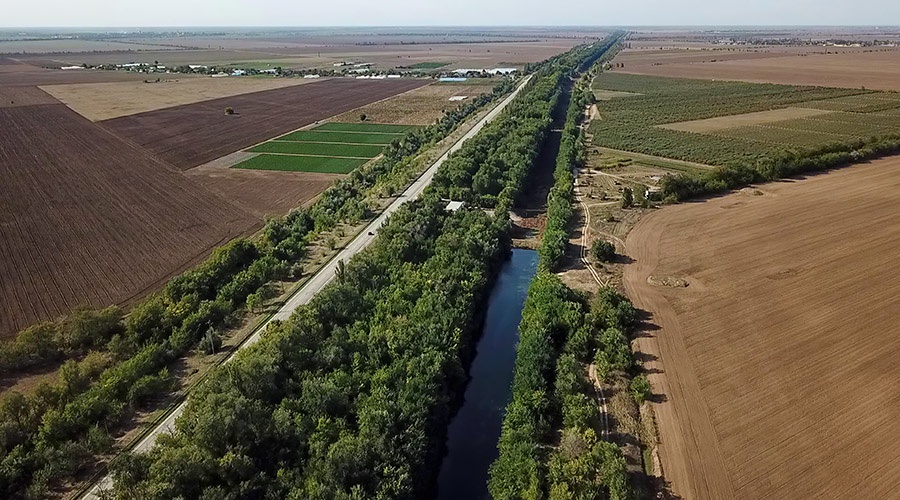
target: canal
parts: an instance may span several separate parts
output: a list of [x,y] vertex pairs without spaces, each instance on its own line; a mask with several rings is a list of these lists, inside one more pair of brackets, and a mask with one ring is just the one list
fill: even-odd
[[518,327],[529,285],[537,270],[538,256],[534,250],[514,249],[510,260],[505,263],[490,296],[486,313],[484,327],[470,371],[470,379],[464,395],[464,402],[448,428],[448,453],[444,459],[438,480],[438,500],[467,499],[477,500],[490,498],[487,487],[489,465],[498,457],[497,444],[501,431],[504,410],[509,400],[518,340]]

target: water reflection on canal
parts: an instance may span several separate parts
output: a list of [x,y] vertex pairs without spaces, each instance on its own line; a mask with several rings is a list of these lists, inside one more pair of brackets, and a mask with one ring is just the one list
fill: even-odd
[[485,318],[484,330],[477,347],[477,352],[470,369],[470,380],[466,389],[464,403],[448,428],[448,454],[444,459],[438,480],[438,498],[442,500],[472,499],[490,499],[487,487],[489,465],[498,457],[497,444],[501,430],[504,409],[509,400],[518,338],[518,327],[529,285],[536,272],[538,261],[537,251],[514,249],[510,260],[505,263],[490,296]]

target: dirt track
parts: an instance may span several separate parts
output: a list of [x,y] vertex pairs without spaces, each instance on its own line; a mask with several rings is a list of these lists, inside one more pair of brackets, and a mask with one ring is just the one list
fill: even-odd
[[[761,186],[761,197],[748,191],[706,201],[667,207],[642,219],[627,239],[628,253],[636,262],[625,269],[625,286],[638,308],[649,311],[652,326],[638,342],[657,396],[663,470],[677,493],[688,499],[900,498],[900,368],[895,361],[900,355],[897,298],[900,294],[900,265],[895,256],[900,237],[900,158],[892,158],[799,180]],[[667,288],[648,285],[648,276],[687,279],[688,288]]]
[[[142,113],[100,122],[109,130],[148,149],[161,158],[182,169],[189,169],[325,118],[428,84],[431,80],[411,79],[377,80],[336,79],[320,82],[217,99]],[[237,114],[233,116],[225,116],[225,107],[232,107]]]

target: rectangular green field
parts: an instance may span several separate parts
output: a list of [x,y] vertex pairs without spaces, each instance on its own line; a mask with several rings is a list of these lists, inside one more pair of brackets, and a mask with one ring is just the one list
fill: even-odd
[[319,131],[361,132],[366,133],[375,133],[402,134],[419,127],[415,126],[405,125],[379,124],[371,123],[348,123],[328,122],[312,130]]
[[375,145],[332,144],[318,143],[290,142],[270,141],[252,148],[247,151],[258,153],[273,153],[303,155],[358,158],[367,159],[373,158],[381,154],[383,147]]
[[333,132],[313,130],[305,130],[303,131],[298,131],[279,137],[274,140],[281,141],[312,142],[327,143],[359,144],[378,145],[385,146],[395,139],[403,138],[404,134],[392,134],[378,133],[374,134],[358,133],[352,133],[333,131]]
[[270,154],[261,154],[232,167],[242,169],[321,173],[346,174],[365,164],[368,160],[341,158],[291,156]]

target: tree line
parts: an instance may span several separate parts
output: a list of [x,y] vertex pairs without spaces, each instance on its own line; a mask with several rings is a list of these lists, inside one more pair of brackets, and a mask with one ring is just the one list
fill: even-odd
[[498,447],[500,456],[491,466],[489,488],[494,499],[530,499],[601,498],[624,499],[633,498],[624,459],[616,444],[598,439],[602,432],[598,405],[591,397],[593,386],[585,377],[585,365],[596,359],[611,360],[610,368],[629,369],[634,365],[627,337],[634,325],[635,313],[628,299],[611,289],[602,289],[592,303],[570,289],[554,274],[541,269],[529,289],[519,329],[520,336],[510,403],[507,407]]
[[540,64],[528,67],[534,72],[532,80],[498,118],[451,156],[435,177],[432,185],[441,196],[507,212],[514,204],[548,134],[552,121],[551,114],[558,104],[564,85],[584,67],[590,67],[605,53],[617,38],[613,37],[601,42],[577,47],[566,53],[554,57]]
[[433,490],[453,404],[462,389],[483,306],[497,269],[508,253],[507,223],[473,208],[448,214],[439,198],[432,198],[401,207],[391,218],[372,247],[356,256],[339,271],[336,280],[284,323],[273,325],[258,344],[237,354],[234,360],[216,371],[192,396],[173,436],[161,438],[150,453],[127,455],[114,464],[116,497],[127,498],[423,498]]
[[404,185],[415,173],[419,151],[447,136],[457,125],[490,102],[500,98],[511,90],[512,82],[503,81],[490,93],[447,113],[433,125],[412,132],[388,146],[382,159],[357,170],[328,189],[313,206],[267,221],[259,239],[238,239],[216,250],[203,264],[171,280],[162,291],[150,296],[133,308],[126,318],[116,307],[97,311],[82,307],[60,320],[36,325],[21,332],[14,340],[0,344],[0,374],[54,364],[67,357],[84,356],[81,361],[67,361],[60,369],[56,380],[42,384],[27,394],[6,390],[0,399],[0,495],[9,498],[43,496],[55,481],[73,476],[90,462],[90,458],[108,450],[112,443],[111,435],[147,400],[170,392],[173,382],[167,367],[205,339],[215,342],[219,330],[237,321],[248,301],[255,302],[271,280],[296,275],[300,268],[297,264],[309,242],[341,221],[357,222],[371,216],[370,201],[384,185]]
[[695,197],[714,194],[747,186],[754,183],[769,182],[802,173],[830,169],[894,154],[900,153],[900,135],[888,135],[842,143],[835,143],[800,153],[795,151],[787,151],[759,159],[753,164],[747,163],[716,167],[707,172],[689,174],[683,173],[663,177],[660,183],[663,196],[668,201],[682,201]]

